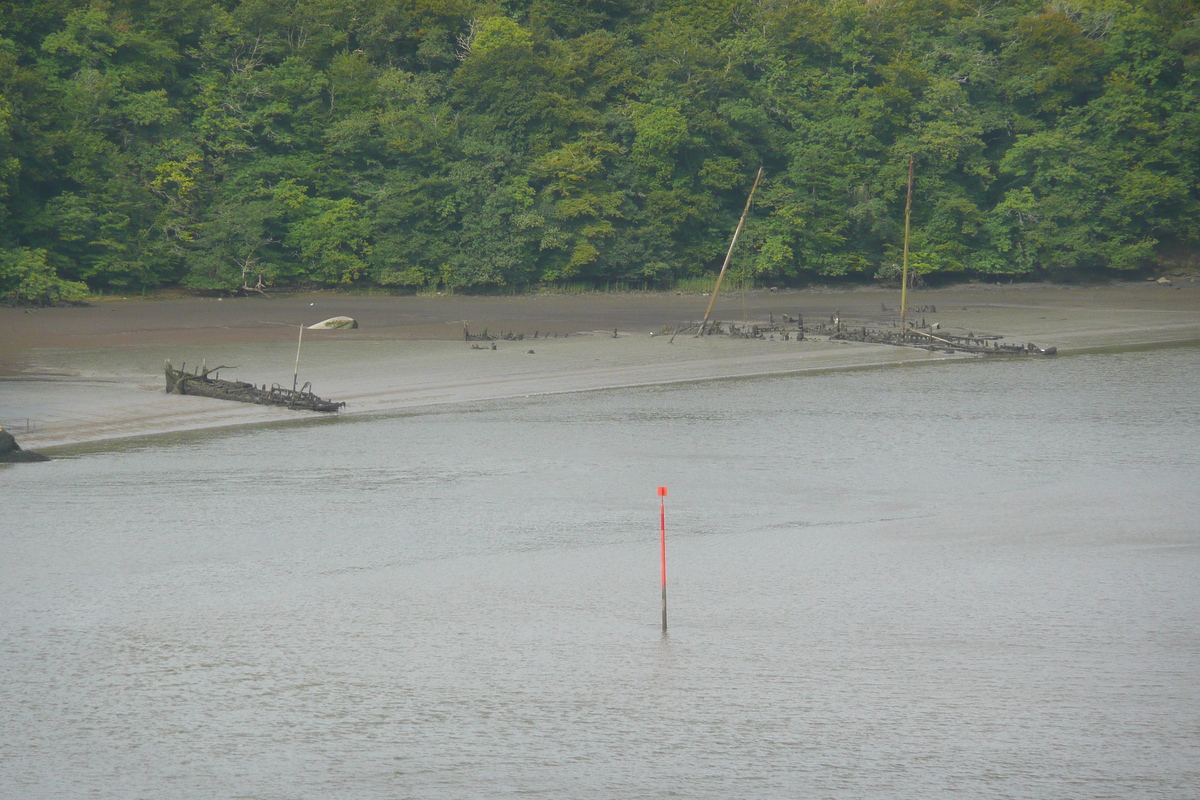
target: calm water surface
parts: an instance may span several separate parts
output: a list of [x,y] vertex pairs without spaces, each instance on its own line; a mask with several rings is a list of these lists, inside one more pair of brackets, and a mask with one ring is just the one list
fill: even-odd
[[[1200,787],[1200,348],[1038,360],[964,363],[531,398],[413,414],[141,441],[0,473],[0,796],[7,798],[461,798],[488,797],[1181,798]],[[657,485],[669,486],[670,634],[660,633]]]

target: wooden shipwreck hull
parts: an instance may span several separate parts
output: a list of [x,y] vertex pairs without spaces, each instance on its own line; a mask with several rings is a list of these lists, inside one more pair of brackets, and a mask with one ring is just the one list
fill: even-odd
[[892,330],[850,325],[839,320],[829,323],[805,324],[802,317],[793,318],[784,314],[782,323],[775,322],[773,316],[768,324],[748,324],[724,323],[717,321],[663,326],[662,333],[671,335],[688,334],[709,336],[720,335],[736,338],[757,339],[777,338],[800,341],[809,336],[823,336],[832,341],[847,341],[919,348],[932,351],[941,350],[952,353],[967,353],[984,356],[1048,356],[1057,354],[1057,348],[1053,346],[1042,348],[1033,343],[1019,344],[1004,343],[1001,336],[971,334],[963,336],[946,333],[937,334],[910,327],[904,330]]
[[871,329],[863,326],[857,328],[838,326],[836,330],[828,335],[831,340],[854,341],[916,347],[932,351],[940,350],[990,356],[1056,355],[1057,347],[1042,348],[1031,342],[1023,345],[1003,343],[1000,336],[961,336],[948,334],[938,335],[911,328],[902,333]]
[[221,369],[228,367],[200,368],[190,373],[182,369],[174,369],[169,362],[165,365],[166,392],[257,404],[283,407],[291,409],[324,412],[336,412],[346,406],[345,402],[335,402],[316,396],[311,390],[311,384],[306,382],[300,390],[287,389],[275,384],[268,389],[265,385],[259,387],[247,382],[223,380],[213,376]]

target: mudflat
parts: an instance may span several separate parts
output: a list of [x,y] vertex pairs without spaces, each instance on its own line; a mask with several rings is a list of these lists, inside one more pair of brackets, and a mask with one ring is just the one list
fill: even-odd
[[[393,296],[320,292],[263,297],[215,298],[188,297],[114,298],[77,308],[0,309],[0,421],[28,448],[63,448],[96,441],[219,426],[270,423],[316,416],[299,412],[163,393],[162,363],[225,366],[220,377],[291,387],[299,328],[339,314],[358,319],[358,330],[304,331],[298,379],[322,396],[348,403],[345,414],[381,413],[439,404],[660,383],[902,364],[963,357],[917,349],[810,339],[795,341],[669,336],[676,326],[701,319],[708,302],[706,295],[664,293],[490,296]],[[1002,335],[1010,343],[1057,347],[1060,354],[1200,342],[1200,282],[1186,278],[1168,285],[1149,282],[1086,286],[970,284],[911,293],[908,318],[937,324],[948,334]],[[891,327],[898,317],[899,290],[862,287],[723,293],[714,308],[713,319],[753,323],[799,315],[813,322],[837,317],[850,326]],[[525,338],[474,348],[463,339],[465,327],[473,333],[520,334]]]

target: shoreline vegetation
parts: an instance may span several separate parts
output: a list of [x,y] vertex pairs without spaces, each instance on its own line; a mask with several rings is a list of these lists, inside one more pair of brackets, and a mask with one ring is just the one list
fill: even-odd
[[[0,422],[29,448],[61,456],[98,442],[195,430],[305,420],[318,414],[164,393],[163,362],[230,365],[221,376],[253,383],[291,385],[298,326],[341,314],[360,321],[358,330],[305,331],[299,377],[322,396],[348,403],[341,420],[510,398],[649,385],[972,359],[913,348],[807,339],[803,342],[658,335],[681,323],[698,321],[707,303],[702,293],[641,292],[590,294],[402,296],[328,291],[260,297],[188,297],[112,298],[85,307],[29,309],[0,308]],[[1165,282],[1141,282],[1080,286],[1041,284],[969,284],[917,291],[910,296],[910,318],[935,323],[948,335],[1003,336],[1006,343],[1056,346],[1061,355],[1200,342],[1200,278]],[[757,323],[787,315],[885,328],[896,321],[899,290],[826,288],[721,293],[713,319]],[[524,336],[518,341],[500,339],[495,348],[473,348],[464,338],[464,328]]]
[[972,3],[958,0],[790,0],[778,3],[604,0],[298,0],[284,4],[243,0],[98,0],[88,3],[30,0],[0,10],[0,301],[44,305],[172,287],[208,292],[316,287],[500,293],[543,284],[571,291],[620,286],[663,289],[715,275],[757,170],[764,176],[728,277],[761,286],[796,287],[816,282],[895,282],[900,269],[907,169],[911,157],[916,175],[909,268],[930,287],[961,279],[1079,281],[1197,270],[1200,247],[1200,5],[1195,0]]
[[[259,288],[197,289],[181,286],[171,286],[128,291],[115,288],[84,289],[77,293],[31,302],[9,297],[0,307],[36,309],[54,307],[81,307],[96,303],[131,300],[274,298],[308,294],[328,294],[348,296],[413,297],[427,298],[453,296],[490,297],[521,297],[640,294],[693,295],[710,297],[719,279],[716,274],[674,279],[666,285],[620,281],[603,283],[561,282],[479,287],[403,287],[374,285],[322,286],[313,284],[266,286]],[[924,276],[916,272],[910,280],[910,290],[964,288],[974,286],[1001,287],[1050,286],[1078,288],[1132,284],[1144,281],[1170,285],[1195,283],[1200,277],[1200,260],[1200,256],[1157,265],[1144,276],[1122,275],[1111,279],[1082,274],[1058,281],[1029,281],[1006,275],[991,275],[973,279],[945,276],[927,282]],[[784,284],[738,275],[725,278],[721,286],[721,295],[784,291],[831,292],[849,292],[861,290],[900,291],[899,280],[864,281],[856,278]]]

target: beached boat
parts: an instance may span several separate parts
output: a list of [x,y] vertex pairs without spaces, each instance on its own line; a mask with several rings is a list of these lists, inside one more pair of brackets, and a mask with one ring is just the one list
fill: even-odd
[[182,369],[174,369],[168,360],[165,366],[166,392],[265,405],[284,407],[289,409],[325,412],[336,412],[346,406],[345,402],[335,402],[319,397],[312,392],[310,383],[305,383],[299,390],[287,389],[275,384],[268,389],[265,384],[260,387],[247,382],[223,380],[216,376],[219,370],[228,367],[220,366],[213,368],[200,367],[190,373]]
[[41,462],[51,460],[46,456],[35,452],[22,449],[13,436],[0,426],[0,463]]

